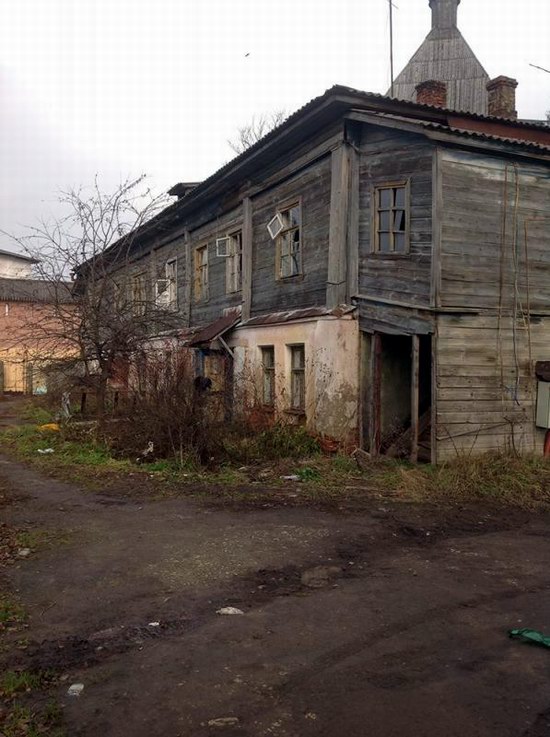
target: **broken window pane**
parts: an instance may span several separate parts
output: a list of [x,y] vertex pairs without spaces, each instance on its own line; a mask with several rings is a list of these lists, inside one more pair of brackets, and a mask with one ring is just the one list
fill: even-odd
[[275,371],[274,348],[273,346],[261,347],[262,357],[263,379],[263,404],[267,406],[271,406],[274,404],[275,392]]
[[401,210],[395,210],[394,213],[394,220],[393,229],[394,231],[403,232],[405,231],[405,212]]
[[300,207],[296,205],[281,213],[286,229],[278,236],[278,253],[279,263],[278,270],[279,278],[287,278],[301,274],[302,270],[301,247],[301,237],[300,220],[301,218]]

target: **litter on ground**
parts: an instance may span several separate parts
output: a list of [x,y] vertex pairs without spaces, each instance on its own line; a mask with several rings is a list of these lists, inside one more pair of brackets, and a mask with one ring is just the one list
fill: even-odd
[[514,639],[520,639],[524,642],[541,646],[546,648],[550,648],[550,636],[547,636],[540,632],[534,630],[523,628],[525,629],[514,629],[509,631],[509,636]]
[[236,615],[243,615],[244,613],[243,611],[237,608],[229,606],[230,607],[224,607],[219,609],[216,613],[220,615],[229,615],[227,616]]

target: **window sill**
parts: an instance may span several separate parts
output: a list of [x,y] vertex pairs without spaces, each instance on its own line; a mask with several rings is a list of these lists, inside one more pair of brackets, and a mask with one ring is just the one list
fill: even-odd
[[293,408],[287,408],[283,411],[287,414],[300,417],[305,417],[306,415],[305,409]]
[[369,257],[373,257],[379,259],[386,259],[393,260],[393,259],[397,260],[411,257],[413,254],[409,251],[402,253],[392,253],[394,252],[385,253],[372,251],[369,253]]
[[275,280],[280,284],[294,282],[300,282],[304,280],[305,276],[304,274],[299,274],[295,275],[286,277],[279,277]]

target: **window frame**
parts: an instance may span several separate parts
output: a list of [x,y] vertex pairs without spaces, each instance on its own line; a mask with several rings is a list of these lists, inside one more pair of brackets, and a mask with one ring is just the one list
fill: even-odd
[[[295,208],[299,209],[300,222],[298,228],[294,227],[284,228],[275,239],[276,254],[275,263],[275,277],[277,282],[283,283],[295,280],[300,280],[304,278],[304,238],[303,215],[303,209],[302,196],[290,199],[278,205],[275,212],[282,217],[284,213]],[[299,232],[299,272],[285,276],[282,275],[282,238],[288,233],[297,229]]]
[[[242,226],[229,232],[226,237],[230,239],[230,251],[226,259],[226,294],[237,294],[242,292],[243,264],[243,237]],[[238,241],[238,248],[235,250],[235,245]],[[234,268],[235,262],[239,268]]]
[[[265,345],[263,346],[259,346],[260,350],[262,377],[262,406],[269,408],[274,408],[275,404],[275,345]],[[271,401],[266,401],[266,381],[269,381],[271,396]],[[272,365],[266,365],[265,357],[268,352],[270,352],[272,359]]]
[[[157,308],[172,312],[176,312],[178,309],[177,278],[178,266],[178,258],[175,256],[164,261],[162,265],[164,274],[161,278],[157,271],[157,277],[155,283],[155,304]],[[167,288],[169,299],[168,304],[164,305],[159,303],[159,296],[164,292],[158,292],[159,282],[167,282]],[[174,269],[173,277],[168,276],[169,267],[173,265]]]
[[[297,343],[287,345],[290,356],[290,394],[289,392],[290,404],[289,411],[294,413],[305,414],[306,400],[306,348],[305,343]],[[302,377],[301,382],[302,382],[301,401],[295,405],[295,379],[298,375]],[[303,365],[298,367],[294,365],[294,358],[296,350],[301,350],[303,357]]]
[[[132,313],[134,317],[142,317],[146,315],[147,311],[147,271],[140,271],[132,275],[132,281],[131,285],[132,293]],[[142,284],[142,289],[140,291],[142,299],[137,300],[137,294],[136,285],[140,280]]]
[[[203,243],[194,247],[194,261],[193,284],[193,294],[195,303],[200,303],[207,302],[209,298],[209,247],[208,243]],[[199,254],[203,252],[206,254],[206,259],[203,264]],[[203,273],[207,276],[203,282],[202,276]]]
[[[381,258],[397,259],[410,256],[410,230],[411,214],[410,179],[402,179],[393,181],[383,180],[375,182],[372,187],[371,198],[371,255]],[[405,200],[403,209],[405,213],[404,250],[400,251],[389,251],[385,252],[380,250],[379,234],[380,214],[381,210],[378,205],[379,201],[379,192],[386,189],[395,189],[398,188],[404,188]],[[390,213],[399,208],[393,206],[389,208]],[[395,231],[389,231],[392,238]]]

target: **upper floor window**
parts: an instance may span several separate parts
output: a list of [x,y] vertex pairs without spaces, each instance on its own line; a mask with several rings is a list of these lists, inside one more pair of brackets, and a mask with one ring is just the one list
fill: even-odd
[[228,236],[228,254],[226,258],[226,290],[229,294],[241,291],[242,287],[242,233],[239,231]]
[[407,253],[409,249],[409,196],[407,183],[376,187],[374,194],[375,204],[374,251],[378,253],[397,254]]
[[277,278],[284,279],[303,274],[302,263],[301,209],[300,203],[295,203],[290,206],[277,212],[276,216],[272,219],[268,226],[269,233],[276,241]]
[[144,272],[132,276],[132,311],[135,316],[143,316],[146,312],[146,275]]
[[194,293],[195,301],[202,301],[208,299],[208,246],[204,245],[195,249],[194,256]]
[[163,309],[175,311],[177,308],[177,260],[173,259],[166,262],[159,271],[156,283],[156,291],[155,298],[157,307]]

